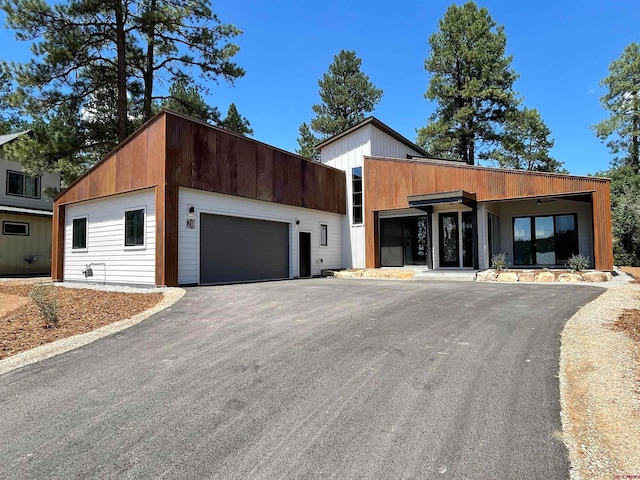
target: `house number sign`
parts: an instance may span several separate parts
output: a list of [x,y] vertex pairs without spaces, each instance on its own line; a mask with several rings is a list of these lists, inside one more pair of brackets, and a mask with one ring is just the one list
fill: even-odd
[[193,218],[187,218],[187,223],[186,221],[187,228],[191,229],[195,229],[195,219]]

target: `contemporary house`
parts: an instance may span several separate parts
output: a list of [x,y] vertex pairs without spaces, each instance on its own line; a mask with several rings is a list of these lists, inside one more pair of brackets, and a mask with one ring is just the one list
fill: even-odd
[[2,230],[0,237],[0,275],[28,275],[49,274],[51,267],[52,240],[51,236],[53,201],[44,194],[47,188],[60,189],[60,173],[50,173],[40,176],[32,177],[23,173],[21,164],[4,159],[4,147],[21,136],[29,134],[28,131],[0,136],[0,176],[3,180],[0,187],[0,222]]
[[510,264],[526,266],[561,266],[573,252],[590,256],[596,268],[609,271],[613,268],[608,179],[504,170],[433,159],[417,146],[373,117],[320,144],[321,163],[315,162],[164,109],[61,194],[54,202],[52,275],[55,280],[84,281],[87,275],[100,282],[158,285],[209,284],[315,276],[327,268],[409,266],[425,269],[474,269],[487,267],[493,253],[508,252]]

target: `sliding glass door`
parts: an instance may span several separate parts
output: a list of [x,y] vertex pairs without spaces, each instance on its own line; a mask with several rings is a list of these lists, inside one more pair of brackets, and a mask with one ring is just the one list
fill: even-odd
[[543,266],[564,265],[572,254],[578,254],[577,218],[575,214],[513,218],[514,265],[538,265]]

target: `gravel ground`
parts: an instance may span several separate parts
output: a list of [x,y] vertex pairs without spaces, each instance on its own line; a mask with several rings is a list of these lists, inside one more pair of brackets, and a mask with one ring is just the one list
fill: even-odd
[[571,479],[609,479],[640,474],[640,390],[638,361],[640,349],[625,333],[613,330],[612,325],[624,309],[640,308],[640,284],[627,284],[628,277],[624,273],[606,285],[609,290],[583,308],[567,322],[561,338],[560,382],[563,430],[572,465]]

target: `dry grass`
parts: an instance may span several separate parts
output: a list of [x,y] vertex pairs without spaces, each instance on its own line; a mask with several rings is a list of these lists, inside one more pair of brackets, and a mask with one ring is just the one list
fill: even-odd
[[152,307],[162,300],[162,293],[131,293],[99,291],[86,289],[72,289],[59,286],[55,287],[58,304],[59,324],[54,328],[46,328],[46,322],[41,316],[35,304],[28,298],[33,285],[16,282],[0,282],[0,303],[4,306],[0,311],[0,360],[23,351],[64,338],[91,331],[108,324],[129,318]]

